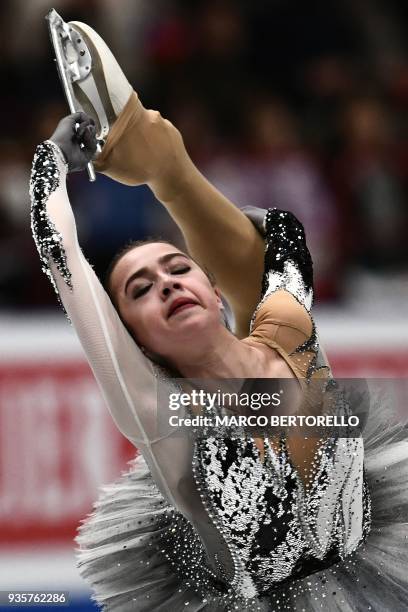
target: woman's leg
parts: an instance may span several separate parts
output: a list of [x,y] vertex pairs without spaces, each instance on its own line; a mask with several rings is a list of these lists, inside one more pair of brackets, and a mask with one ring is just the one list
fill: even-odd
[[172,124],[161,117],[159,113],[145,109],[136,94],[133,94],[111,129],[103,151],[95,163],[96,169],[123,183],[131,185],[147,183],[181,229],[190,253],[199,263],[207,267],[215,275],[218,285],[230,303],[236,319],[236,330],[239,338],[249,334],[249,322],[260,297],[264,252],[264,241],[249,219],[231,202],[206,180],[193,164],[186,151],[180,134]]
[[[158,112],[145,109],[129,83],[107,45],[91,27],[78,22],[70,22],[70,26],[86,44],[92,59],[92,72],[86,79],[74,83],[75,94],[83,109],[95,118],[98,126],[109,124],[109,134],[102,152],[95,163],[96,169],[125,184],[135,185],[147,183],[182,230],[191,255],[213,272],[220,288],[230,303],[236,319],[238,336],[247,336],[249,329],[249,322],[260,295],[264,250],[263,240],[247,217],[207,181],[196,168],[186,152],[181,135],[170,122],[162,118]],[[89,79],[95,82],[92,88]]]

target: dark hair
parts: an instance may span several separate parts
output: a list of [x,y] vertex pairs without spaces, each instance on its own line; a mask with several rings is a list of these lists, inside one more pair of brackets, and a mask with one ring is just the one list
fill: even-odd
[[[119,261],[129,252],[138,247],[146,244],[157,243],[170,244],[168,245],[175,246],[170,242],[160,237],[147,237],[146,239],[132,240],[127,243],[121,248],[116,253],[109,264],[106,270],[103,283],[104,287],[112,302],[124,326],[137,343],[137,341],[132,330],[123,319],[120,312],[116,298],[112,290],[111,283],[112,274]],[[200,264],[190,255],[189,256],[203,271],[209,280],[210,284],[214,287],[216,284],[215,276],[205,267]],[[226,305],[224,302],[224,310],[223,314],[225,327],[232,332],[232,330],[225,307]],[[172,370],[168,363],[156,361],[158,365],[166,367],[170,373]],[[173,376],[180,377],[180,376],[177,372],[173,371]]]
[[[111,287],[111,278],[114,270],[119,261],[129,252],[136,248],[146,244],[159,243],[167,244],[174,246],[171,242],[160,237],[147,237],[149,238],[137,240],[131,240],[118,250],[107,267],[104,278],[104,287],[117,311],[118,307],[117,301]],[[208,278],[212,286],[215,286],[216,282],[214,275],[207,269],[197,262],[195,259],[188,255],[203,271]]]

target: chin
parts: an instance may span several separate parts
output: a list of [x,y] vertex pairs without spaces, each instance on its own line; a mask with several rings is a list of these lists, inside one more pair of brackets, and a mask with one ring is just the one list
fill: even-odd
[[196,339],[208,337],[216,332],[220,324],[218,318],[214,318],[205,313],[199,312],[201,313],[190,313],[186,316],[180,318],[177,326],[174,330],[178,337],[182,336],[191,340]]

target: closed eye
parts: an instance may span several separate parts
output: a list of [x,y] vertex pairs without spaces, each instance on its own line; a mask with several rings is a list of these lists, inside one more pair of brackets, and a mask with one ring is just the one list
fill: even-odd
[[[142,296],[148,292],[152,285],[152,283],[149,284],[142,287],[137,287],[134,291],[132,295],[133,299],[136,299]],[[178,267],[173,269],[170,273],[174,275],[175,274],[182,274],[186,273],[191,270],[191,266],[181,266],[183,267]]]
[[144,285],[146,286],[136,288],[132,295],[133,299],[136,299],[142,296],[148,292],[152,285],[153,284],[148,284],[150,285]]
[[187,272],[191,270],[191,267],[189,266],[184,266],[182,267],[171,270],[171,274],[182,274]]

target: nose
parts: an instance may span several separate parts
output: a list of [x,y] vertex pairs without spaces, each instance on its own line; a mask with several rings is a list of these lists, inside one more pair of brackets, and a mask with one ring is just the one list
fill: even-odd
[[173,290],[178,290],[182,289],[182,286],[179,280],[169,277],[165,277],[162,282],[161,290],[160,293],[163,299],[165,299],[170,295]]

